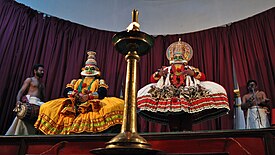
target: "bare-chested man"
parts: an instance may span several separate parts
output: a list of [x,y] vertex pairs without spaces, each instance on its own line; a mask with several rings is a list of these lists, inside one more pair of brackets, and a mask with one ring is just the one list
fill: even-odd
[[268,117],[269,110],[268,108],[269,104],[269,100],[266,96],[265,92],[261,91],[257,89],[257,82],[254,80],[249,80],[247,83],[247,87],[248,93],[243,96],[242,99],[242,104],[241,106],[244,111],[246,111],[246,127],[247,129],[266,128],[270,126],[269,120]]
[[44,85],[45,84],[41,83],[41,78],[43,77],[44,73],[44,66],[40,64],[35,64],[33,68],[34,76],[32,77],[30,77],[25,80],[23,85],[19,91],[17,95],[17,103],[20,104],[22,99],[24,101],[22,98],[25,92],[28,92],[25,94],[31,96],[29,97],[34,97],[38,98],[43,101],[44,101],[45,93],[44,94],[45,88],[44,90]]
[[28,113],[27,112],[28,117],[24,117],[23,121],[17,117],[14,120],[11,126],[7,132],[6,135],[26,135],[35,134],[36,130],[33,125],[38,115],[40,105],[44,103],[43,102],[45,97],[45,89],[44,85],[41,81],[42,78],[44,74],[44,66],[40,64],[37,64],[33,66],[33,72],[34,76],[32,77],[27,78],[24,82],[17,95],[16,109],[15,107],[14,111],[16,112],[26,114],[26,112],[21,112],[22,108],[20,108],[23,103],[27,103],[29,105],[27,109]]

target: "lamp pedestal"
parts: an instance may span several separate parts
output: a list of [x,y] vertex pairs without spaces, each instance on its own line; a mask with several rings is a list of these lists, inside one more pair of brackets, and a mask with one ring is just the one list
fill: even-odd
[[133,10],[132,15],[132,22],[129,26],[133,27],[129,30],[118,33],[113,37],[112,41],[117,51],[125,55],[125,58],[127,62],[127,66],[125,92],[125,103],[124,108],[123,121],[120,133],[116,136],[106,143],[106,147],[92,150],[90,152],[97,155],[148,155],[148,154],[152,155],[161,154],[161,151],[151,149],[151,145],[143,138],[137,133],[137,122],[136,103],[137,85],[136,87],[137,67],[140,56],[146,54],[153,45],[154,39],[149,35],[145,33],[139,31],[139,25],[137,19],[138,14],[137,10]]

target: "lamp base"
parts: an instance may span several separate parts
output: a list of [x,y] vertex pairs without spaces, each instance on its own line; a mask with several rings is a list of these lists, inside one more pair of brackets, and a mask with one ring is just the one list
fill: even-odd
[[98,148],[90,151],[90,153],[97,155],[165,155],[165,153],[161,151],[157,150],[142,148]]

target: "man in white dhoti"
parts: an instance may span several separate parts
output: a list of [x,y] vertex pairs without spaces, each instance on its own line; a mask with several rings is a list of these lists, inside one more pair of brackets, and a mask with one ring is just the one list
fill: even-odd
[[41,81],[42,76],[43,78],[44,72],[44,66],[40,64],[36,64],[35,66],[34,64],[33,70],[34,76],[32,77],[27,78],[19,91],[17,95],[17,99],[16,106],[14,110],[17,114],[12,124],[8,130],[5,135],[30,135],[35,134],[36,130],[34,127],[34,122],[36,121],[39,111],[39,106],[44,103],[40,101],[42,100],[43,102],[45,95],[45,89],[44,85]]
[[266,96],[266,95],[263,91],[257,90],[257,82],[254,80],[249,80],[247,83],[247,87],[248,93],[243,96],[242,99],[242,106],[241,104],[242,109],[246,112],[246,128],[249,129],[265,128],[270,127],[269,118],[268,119],[269,109],[269,101],[270,101]]

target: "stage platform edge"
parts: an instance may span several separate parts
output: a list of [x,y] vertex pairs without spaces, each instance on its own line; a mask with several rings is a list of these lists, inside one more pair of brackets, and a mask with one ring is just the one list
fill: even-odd
[[[275,155],[275,128],[267,128],[269,129],[245,130],[231,130],[209,131],[172,132],[154,133],[138,133],[152,145],[152,149],[160,150],[163,151],[161,155],[208,155],[212,154],[217,155],[239,155],[243,154],[258,155]],[[80,155],[92,155],[89,150],[105,147],[105,143],[111,139],[117,134],[80,134],[78,135],[44,135],[22,136],[0,136],[0,149],[1,155],[22,155],[29,154],[33,155],[37,154]]]

